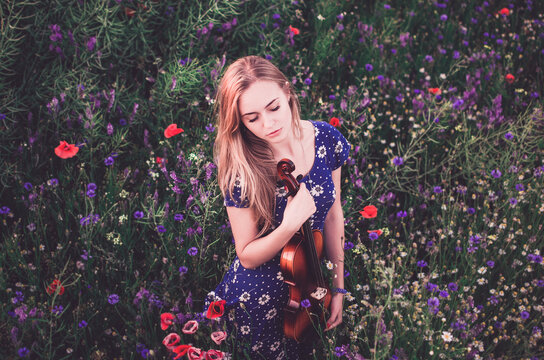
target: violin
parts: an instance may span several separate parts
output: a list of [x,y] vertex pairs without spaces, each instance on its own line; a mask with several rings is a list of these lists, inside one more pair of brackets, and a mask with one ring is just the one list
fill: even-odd
[[[320,230],[312,230],[308,219],[283,248],[280,259],[280,265],[284,280],[289,286],[289,298],[284,311],[284,335],[299,342],[306,340],[316,334],[319,324],[324,329],[325,321],[325,311],[329,310],[332,297],[330,289],[326,284],[320,266],[320,260],[323,256],[324,248],[323,236]],[[291,175],[295,168],[294,163],[288,159],[281,159],[277,165],[277,171],[287,190],[287,196],[296,194],[300,187],[299,182]],[[307,302],[302,303],[305,299],[309,300],[310,306],[306,307]]]

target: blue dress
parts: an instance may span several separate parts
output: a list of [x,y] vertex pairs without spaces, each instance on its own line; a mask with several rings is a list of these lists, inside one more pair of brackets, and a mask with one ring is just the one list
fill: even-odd
[[[243,351],[250,359],[299,359],[307,349],[293,340],[286,338],[283,333],[283,311],[288,299],[288,285],[284,283],[280,267],[280,252],[271,260],[254,269],[245,269],[236,256],[223,279],[216,289],[208,294],[205,303],[206,309],[211,301],[226,300],[225,311],[229,335],[236,338],[237,343],[244,344]],[[312,229],[323,230],[325,218],[335,199],[336,193],[331,172],[343,165],[349,155],[350,145],[343,135],[329,123],[320,121],[311,121],[314,127],[315,141],[315,158],[311,171],[299,182],[304,182],[315,200],[316,212],[309,218]],[[281,223],[287,200],[284,186],[277,186],[276,193],[275,222],[273,229]],[[228,192],[223,202],[225,206],[248,207],[247,201],[240,200],[240,186],[235,186],[232,196]]]

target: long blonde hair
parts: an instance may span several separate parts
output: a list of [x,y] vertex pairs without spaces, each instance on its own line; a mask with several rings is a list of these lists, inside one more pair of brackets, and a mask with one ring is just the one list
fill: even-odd
[[216,97],[215,109],[218,131],[214,146],[214,160],[218,169],[218,183],[223,196],[227,193],[232,194],[237,181],[241,187],[241,200],[248,199],[249,207],[255,213],[259,230],[258,238],[272,228],[274,219],[273,215],[275,206],[275,189],[278,178],[272,150],[266,142],[252,134],[245,126],[241,120],[238,101],[243,92],[252,84],[260,80],[276,82],[288,95],[288,101],[292,116],[292,125],[295,136],[300,137],[301,132],[300,117],[300,104],[298,98],[292,89],[290,83],[282,72],[268,60],[255,56],[247,56],[237,60],[229,66],[220,81]]

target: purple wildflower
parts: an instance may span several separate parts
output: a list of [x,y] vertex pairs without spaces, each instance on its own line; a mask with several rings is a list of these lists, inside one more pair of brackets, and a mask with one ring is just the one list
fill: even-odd
[[116,294],[112,294],[108,296],[108,300],[107,300],[109,304],[113,305],[118,303],[119,301],[119,296]]
[[307,308],[311,306],[311,304],[309,300],[307,299],[303,299],[305,300],[302,300],[300,305],[305,308]]
[[195,247],[190,247],[192,248],[188,249],[187,253],[191,256],[196,256],[198,253],[198,249]]
[[393,163],[395,166],[399,166],[403,165],[404,161],[402,157],[398,157],[398,156],[393,159]]
[[491,175],[495,178],[499,178],[503,175],[502,174],[499,169],[495,169],[491,171]]

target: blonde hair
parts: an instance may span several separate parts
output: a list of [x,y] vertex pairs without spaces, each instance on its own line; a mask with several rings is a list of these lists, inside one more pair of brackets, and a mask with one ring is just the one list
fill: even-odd
[[214,160],[218,169],[218,183],[224,198],[227,192],[232,195],[237,180],[241,188],[241,201],[247,198],[249,205],[256,215],[259,231],[257,237],[261,236],[271,229],[274,220],[275,198],[275,189],[278,178],[273,153],[267,142],[253,135],[245,126],[241,120],[238,101],[245,90],[257,81],[272,81],[288,93],[288,102],[291,110],[293,130],[296,136],[300,137],[301,132],[300,119],[300,104],[298,98],[291,88],[290,83],[282,72],[268,60],[255,56],[247,56],[237,60],[228,67],[221,80],[217,91],[215,109],[218,131],[214,146]]

